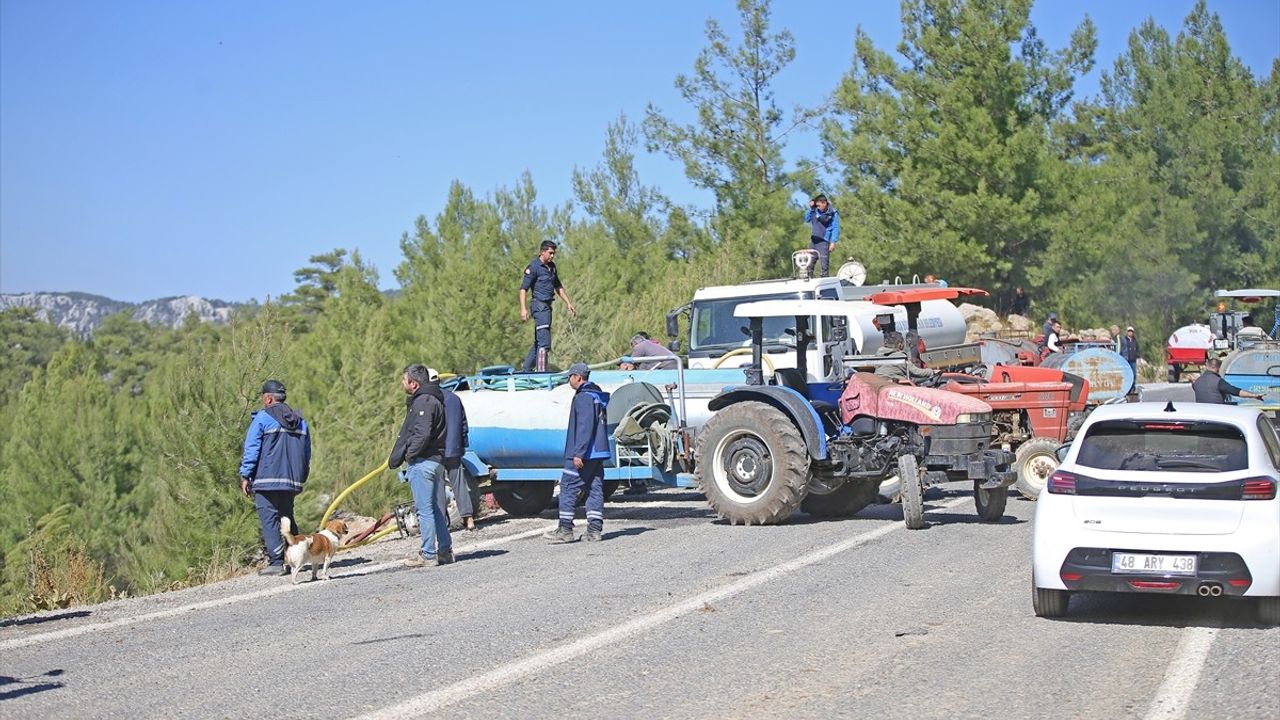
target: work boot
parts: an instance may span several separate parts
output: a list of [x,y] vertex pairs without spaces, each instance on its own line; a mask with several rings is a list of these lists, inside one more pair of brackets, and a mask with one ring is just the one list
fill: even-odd
[[570,543],[575,542],[577,538],[571,528],[558,527],[553,530],[547,531],[542,536],[553,543]]
[[435,563],[437,558],[428,558],[421,553],[421,551],[416,551],[404,560],[404,564],[409,567],[423,567],[429,563]]
[[439,566],[455,563],[455,559],[453,551],[451,550],[438,551],[436,559],[436,565]]
[[590,542],[598,542],[602,540],[602,530],[596,529],[588,529],[582,538],[583,541]]
[[270,564],[258,570],[257,574],[260,576],[269,577],[276,577],[286,575],[288,574],[288,570],[281,564]]

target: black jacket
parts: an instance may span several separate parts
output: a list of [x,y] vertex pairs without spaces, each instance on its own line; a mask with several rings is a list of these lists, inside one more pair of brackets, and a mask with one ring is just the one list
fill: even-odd
[[445,445],[446,428],[443,395],[438,383],[426,383],[406,400],[406,416],[388,461],[388,467],[394,469],[404,463],[422,460],[442,461]]

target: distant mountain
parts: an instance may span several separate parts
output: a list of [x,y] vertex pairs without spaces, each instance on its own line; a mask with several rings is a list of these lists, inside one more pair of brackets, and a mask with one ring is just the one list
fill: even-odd
[[83,337],[91,335],[107,316],[123,311],[131,311],[134,318],[143,322],[177,328],[183,323],[188,314],[193,313],[203,322],[226,323],[239,305],[218,300],[210,300],[197,296],[179,296],[156,299],[140,303],[129,303],[91,294],[75,292],[35,292],[31,293],[0,294],[0,310],[15,307],[37,308],[40,318],[67,329]]

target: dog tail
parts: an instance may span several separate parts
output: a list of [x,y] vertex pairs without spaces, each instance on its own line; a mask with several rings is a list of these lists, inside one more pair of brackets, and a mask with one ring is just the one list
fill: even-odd
[[290,519],[286,517],[281,517],[280,526],[281,533],[286,543],[291,546],[297,543],[298,539],[291,531],[291,523]]

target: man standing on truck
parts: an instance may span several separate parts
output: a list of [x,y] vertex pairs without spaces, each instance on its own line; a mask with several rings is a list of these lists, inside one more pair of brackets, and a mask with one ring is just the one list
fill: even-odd
[[535,370],[543,371],[546,367],[536,367],[540,354],[545,365],[551,349],[552,302],[557,294],[562,298],[570,315],[577,313],[559,278],[554,260],[558,246],[554,241],[546,240],[541,243],[539,255],[532,260],[525,269],[519,292],[520,311],[522,323],[528,321],[531,315],[527,294],[532,293],[532,316],[534,320],[534,342],[524,362],[523,369],[526,373]]
[[580,491],[585,485],[587,489],[586,507],[587,530],[582,539],[589,542],[602,540],[604,493],[604,462],[611,457],[606,426],[606,414],[609,395],[589,380],[590,369],[585,363],[577,362],[570,367],[568,373],[569,384],[575,391],[568,422],[565,450],[565,465],[560,483],[558,526],[544,534],[545,538],[556,543],[575,542],[574,525],[575,508]]
[[838,240],[839,229],[838,212],[830,204],[827,197],[823,194],[819,194],[809,202],[809,207],[805,215],[805,222],[811,225],[811,247],[818,252],[820,261],[821,269],[820,277],[827,277],[829,269],[830,252]]
[[1264,399],[1264,395],[1240,389],[1229,383],[1219,375],[1221,360],[1216,357],[1210,357],[1205,363],[1205,371],[1192,384],[1195,402],[1219,404],[1227,403],[1230,396],[1237,396],[1245,398]]

